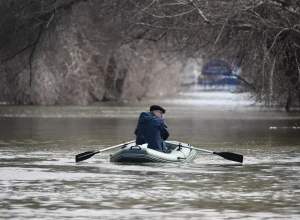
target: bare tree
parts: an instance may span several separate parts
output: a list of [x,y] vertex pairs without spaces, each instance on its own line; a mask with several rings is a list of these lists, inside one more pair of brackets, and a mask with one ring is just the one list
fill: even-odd
[[[140,98],[147,95],[155,75],[162,75],[157,64],[168,65],[162,62],[154,45],[147,47],[148,43],[142,44],[131,37],[130,34],[138,34],[143,30],[133,25],[130,21],[137,11],[134,5],[128,1],[114,0],[97,1],[93,0],[52,0],[48,1],[26,0],[5,0],[0,3],[1,16],[0,45],[0,58],[1,62],[0,69],[0,100],[23,104],[40,104],[44,105],[63,104],[87,104],[94,101],[99,101]],[[159,93],[165,88],[153,89]],[[165,68],[164,75],[172,68]],[[151,59],[151,62],[144,62],[145,59]]]
[[[232,62],[235,66],[243,68],[243,72],[239,77],[250,86],[258,101],[263,101],[267,104],[276,104],[285,105],[287,112],[291,104],[300,102],[299,72],[300,34],[300,3],[296,0],[257,0],[251,1],[237,0],[191,0],[145,1],[129,0],[139,12],[131,22],[135,25],[145,30],[142,34],[133,37],[137,39],[147,39],[153,41],[164,41],[166,46],[171,46],[173,51],[184,53],[189,56],[206,55],[223,57]],[[281,100],[286,100],[285,104]],[[296,100],[292,101],[294,96]]]
[[[52,77],[54,82],[60,73],[64,81],[58,88],[50,87],[44,91],[45,96],[41,98],[41,88],[34,93],[25,89],[23,91],[30,101],[35,94],[43,100],[50,99],[54,96],[63,93],[78,95],[87,103],[93,100],[111,99],[124,95],[125,85],[131,85],[135,88],[142,85],[143,89],[150,84],[148,80],[157,81],[154,75],[151,79],[146,75],[145,66],[153,73],[153,66],[161,66],[162,71],[167,66],[176,62],[168,57],[198,57],[218,57],[225,58],[238,68],[242,68],[242,72],[238,77],[251,89],[257,100],[263,102],[267,105],[277,105],[284,106],[288,112],[291,106],[299,104],[300,100],[299,72],[300,34],[300,4],[298,0],[157,0],[107,0],[99,1],[69,0],[65,1],[59,0],[44,1],[30,0],[17,1],[8,0],[0,2],[1,18],[0,48],[1,59],[4,70],[0,72],[5,73],[6,84],[12,85],[10,93],[14,88],[25,84],[31,87],[34,80],[45,83]],[[63,42],[68,42],[69,49],[66,54],[60,50],[54,51],[45,58],[60,52],[59,60],[66,59],[66,64],[53,71],[50,64],[41,69],[46,60],[36,56],[42,47],[36,47],[40,45],[50,49],[52,43],[60,39],[57,49],[63,46]],[[135,71],[143,68],[136,83],[130,79]],[[60,101],[49,101],[45,103],[74,103],[74,99],[62,101],[58,98],[54,98]],[[33,69],[37,72],[48,72],[41,77],[33,74]],[[146,65],[150,63],[143,63],[143,59],[151,59],[153,65]],[[18,77],[24,74],[24,68],[29,73],[27,78]],[[22,96],[20,92],[14,95],[15,100]],[[138,95],[145,95],[145,91],[141,88]],[[136,62],[124,57],[126,56],[136,58]],[[86,7],[85,14],[80,7]],[[162,56],[167,57],[161,64]],[[66,76],[71,77],[70,81],[66,81]],[[104,72],[100,78],[98,72]],[[69,14],[73,14],[71,18],[67,19]],[[96,87],[95,82],[101,86]],[[147,51],[151,50],[151,56]],[[81,24],[79,29],[77,24]],[[4,93],[9,93],[6,89]]]

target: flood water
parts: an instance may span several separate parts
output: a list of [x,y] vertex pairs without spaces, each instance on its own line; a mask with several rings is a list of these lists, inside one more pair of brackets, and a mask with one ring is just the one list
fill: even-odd
[[[160,100],[146,100],[139,103],[107,104],[98,104],[82,107],[71,106],[65,107],[40,107],[0,106],[0,219],[134,219],[300,219],[300,129],[295,129],[300,123],[300,114],[294,113],[268,111],[252,105],[250,101],[237,100],[233,94],[202,95],[198,93],[186,93],[179,97]],[[167,109],[166,119],[171,135],[169,139],[191,144],[195,147],[216,151],[227,151],[244,155],[244,164],[239,164],[214,155],[198,152],[194,162],[187,164],[164,164],[120,165],[109,163],[109,156],[114,150],[104,152],[80,163],[75,164],[75,155],[85,151],[102,149],[135,139],[133,133],[139,113],[148,109],[149,105],[159,103]]]

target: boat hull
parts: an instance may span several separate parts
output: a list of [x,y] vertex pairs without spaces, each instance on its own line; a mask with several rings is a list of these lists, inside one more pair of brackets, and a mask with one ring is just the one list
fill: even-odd
[[183,163],[192,162],[196,155],[196,150],[180,147],[181,143],[176,141],[166,141],[166,147],[170,153],[164,153],[157,151],[148,148],[147,144],[140,145],[136,145],[135,142],[124,146],[118,151],[110,156],[110,161],[114,163]]

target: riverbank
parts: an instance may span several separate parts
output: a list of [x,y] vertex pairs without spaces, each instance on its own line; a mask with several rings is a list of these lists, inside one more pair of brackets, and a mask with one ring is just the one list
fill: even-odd
[[146,98],[140,101],[132,102],[122,101],[124,102],[98,102],[88,106],[71,106],[67,105],[63,106],[41,106],[7,105],[0,106],[0,117],[34,117],[57,118],[70,118],[74,117],[91,118],[111,117],[116,118],[137,118],[141,111],[148,111],[150,105],[156,104],[161,105],[168,110],[167,111],[166,118],[185,118],[189,117],[200,118],[228,118],[249,119],[270,119],[274,118],[279,119],[300,119],[300,112],[286,112],[282,109],[268,108],[263,107],[257,104],[252,100],[249,93],[232,93],[228,91],[187,91],[179,93],[176,97],[154,98]]

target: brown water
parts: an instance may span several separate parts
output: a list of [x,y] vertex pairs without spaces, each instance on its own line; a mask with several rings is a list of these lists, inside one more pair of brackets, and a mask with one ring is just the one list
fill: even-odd
[[198,152],[193,164],[179,164],[117,165],[109,163],[109,155],[115,151],[101,153],[83,162],[76,164],[74,160],[75,155],[84,151],[101,149],[134,139],[133,132],[139,112],[146,109],[153,100],[136,104],[108,105],[99,105],[84,107],[23,107],[4,106],[0,107],[0,219],[148,219],[300,219],[300,129],[291,128],[300,124],[300,118],[297,113],[273,112],[266,112],[254,107],[247,107],[247,103],[232,105],[203,103],[202,98],[180,100],[176,99],[155,101],[167,108],[166,120],[171,132],[170,139],[189,143],[196,147],[216,151],[228,151],[245,155],[244,164],[235,163],[214,155]]

